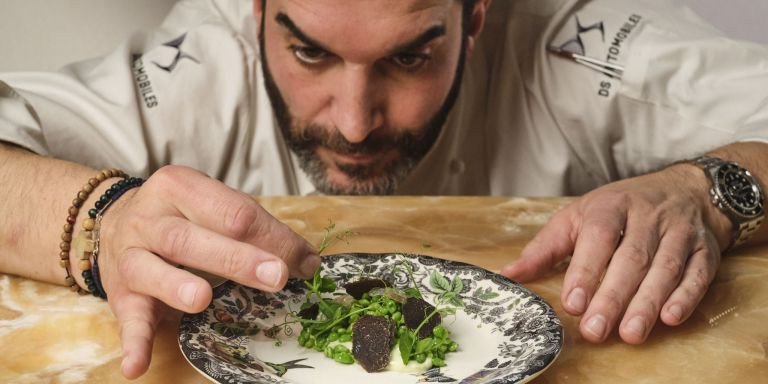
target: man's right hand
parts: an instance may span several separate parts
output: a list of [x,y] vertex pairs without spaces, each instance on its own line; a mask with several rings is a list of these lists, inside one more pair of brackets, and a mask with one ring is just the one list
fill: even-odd
[[100,255],[101,278],[109,298],[109,303],[118,321],[123,352],[122,374],[129,379],[139,377],[148,369],[154,335],[162,303],[179,310],[192,313],[203,311],[211,301],[212,288],[204,279],[177,267],[184,266],[214,274],[260,290],[272,292],[280,290],[290,276],[309,278],[319,265],[320,259],[309,243],[267,212],[249,196],[192,169],[176,166],[167,166],[157,171],[140,188],[131,190],[115,202],[104,215],[101,226]]

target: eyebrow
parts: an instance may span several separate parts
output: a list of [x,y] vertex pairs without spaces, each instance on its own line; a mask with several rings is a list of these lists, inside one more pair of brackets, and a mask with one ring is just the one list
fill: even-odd
[[[413,51],[417,50],[432,41],[442,36],[446,35],[446,27],[441,24],[431,27],[417,37],[406,43],[399,45],[393,49],[391,54]],[[330,52],[326,47],[307,35],[283,12],[278,12],[275,18],[275,21],[290,31],[294,36],[305,44],[314,47]]]

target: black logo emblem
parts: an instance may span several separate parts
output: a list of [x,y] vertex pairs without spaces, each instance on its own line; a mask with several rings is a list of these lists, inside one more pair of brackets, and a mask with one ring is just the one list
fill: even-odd
[[577,35],[563,44],[559,48],[560,50],[582,55],[586,55],[584,43],[581,37],[582,35],[594,30],[600,31],[603,43],[605,40],[605,34],[604,23],[601,21],[586,27],[582,26],[578,17],[579,16],[575,16],[577,28]]
[[177,50],[177,54],[169,65],[165,66],[153,61],[153,65],[154,64],[159,68],[167,72],[171,73],[175,70],[179,63],[183,59],[188,59],[198,64],[200,64],[198,60],[192,56],[182,51],[181,46],[184,42],[186,37],[186,32],[179,37],[175,39],[165,43],[163,45]]

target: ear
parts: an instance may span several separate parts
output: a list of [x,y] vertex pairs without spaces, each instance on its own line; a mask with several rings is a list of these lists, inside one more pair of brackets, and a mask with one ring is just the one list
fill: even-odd
[[471,15],[467,35],[467,56],[470,56],[474,49],[477,39],[482,31],[484,24],[486,14],[493,0],[477,0]]
[[264,0],[254,0],[253,3],[253,10],[254,16],[256,23],[256,32],[261,31],[262,14],[265,11],[264,6]]

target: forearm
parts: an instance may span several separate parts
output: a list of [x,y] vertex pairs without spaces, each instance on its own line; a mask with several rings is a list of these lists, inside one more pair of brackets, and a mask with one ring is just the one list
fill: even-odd
[[[0,143],[0,194],[0,214],[4,218],[0,222],[0,272],[7,273],[58,284],[64,284],[65,272],[59,264],[60,243],[69,208],[77,193],[97,171],[78,164],[40,156],[4,143]],[[101,184],[91,194],[80,210],[74,225],[73,236],[78,232],[82,221],[88,209],[109,185]],[[74,262],[71,267],[74,276],[80,275]],[[82,280],[78,278],[78,282],[82,285]]]

